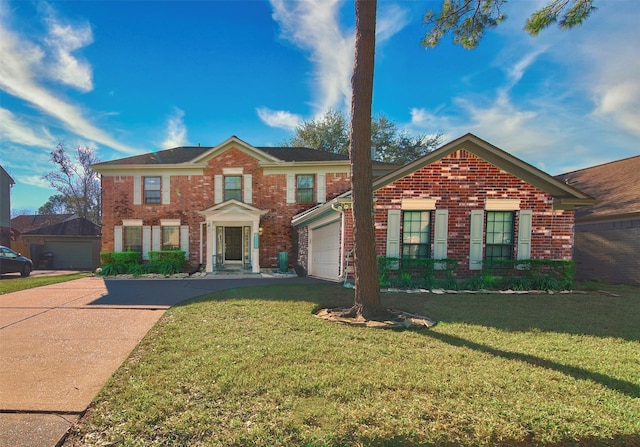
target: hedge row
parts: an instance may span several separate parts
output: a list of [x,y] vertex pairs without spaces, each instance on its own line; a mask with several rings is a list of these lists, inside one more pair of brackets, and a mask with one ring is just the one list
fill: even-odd
[[183,272],[186,265],[185,256],[185,251],[174,250],[170,251],[149,251],[149,262],[142,262],[142,253],[133,251],[119,252],[100,252],[101,264],[100,274],[104,276],[111,276],[121,274],[130,274],[136,276],[152,273],[167,275]]
[[379,283],[381,287],[414,288],[420,288],[431,289],[435,288],[477,290],[485,289],[490,290],[564,290],[572,288],[574,265],[572,261],[534,259],[513,261],[502,261],[484,262],[481,270],[474,276],[463,279],[456,279],[456,273],[459,262],[455,259],[440,259],[442,260],[378,257]]

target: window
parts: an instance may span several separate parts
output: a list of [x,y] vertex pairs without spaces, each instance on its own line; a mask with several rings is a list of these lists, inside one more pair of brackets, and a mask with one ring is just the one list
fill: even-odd
[[296,203],[313,203],[314,199],[314,175],[298,175],[296,179]]
[[489,264],[493,261],[500,260],[512,260],[514,251],[513,249],[514,229],[514,212],[510,211],[487,211],[486,216],[486,236],[485,259]]
[[409,258],[430,258],[430,211],[403,211],[403,218],[402,241],[402,257]]
[[161,246],[162,250],[180,250],[180,226],[162,226],[162,242]]
[[144,204],[161,204],[161,177],[144,177]]
[[224,176],[224,200],[226,201],[231,199],[235,199],[242,202],[242,177],[238,175],[239,176]]
[[142,252],[142,227],[138,226],[124,226],[124,251],[129,251]]

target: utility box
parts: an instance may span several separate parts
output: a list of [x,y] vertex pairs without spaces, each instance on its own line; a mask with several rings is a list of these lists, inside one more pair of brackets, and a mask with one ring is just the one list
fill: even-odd
[[279,252],[278,255],[278,261],[279,271],[285,274],[288,270],[288,252]]

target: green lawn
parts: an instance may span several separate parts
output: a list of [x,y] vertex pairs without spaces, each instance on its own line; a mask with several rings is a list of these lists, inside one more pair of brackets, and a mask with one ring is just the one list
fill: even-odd
[[316,308],[350,304],[353,292],[336,285],[313,286],[277,285],[268,287],[236,289],[207,296],[170,309],[107,384],[64,446],[472,446],[572,446],[640,446],[640,291],[636,288],[619,288],[615,297],[598,293],[562,295],[452,295],[382,294],[385,305],[427,315],[440,321],[433,329],[397,331],[346,326],[313,317]]
[[0,295],[47,285],[69,281],[82,278],[88,276],[88,273],[75,273],[71,274],[51,276],[44,276],[26,277],[26,278],[14,276],[3,275],[0,280]]

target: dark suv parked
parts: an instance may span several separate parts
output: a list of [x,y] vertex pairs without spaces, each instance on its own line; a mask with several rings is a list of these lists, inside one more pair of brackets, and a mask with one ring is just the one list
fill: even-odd
[[33,269],[33,265],[32,261],[7,247],[0,245],[0,274],[19,272],[24,277],[28,277]]

